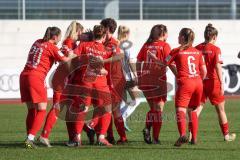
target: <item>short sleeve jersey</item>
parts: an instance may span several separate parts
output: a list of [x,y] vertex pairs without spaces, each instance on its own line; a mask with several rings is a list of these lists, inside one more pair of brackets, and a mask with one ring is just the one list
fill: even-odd
[[41,76],[46,76],[49,71],[54,63],[54,62],[59,61],[63,61],[65,57],[66,58],[62,52],[57,48],[57,46],[49,42],[45,42],[41,39],[35,41],[30,50],[28,56],[27,62],[23,71],[23,72],[28,73],[40,74],[38,75]]
[[201,68],[204,64],[205,66],[204,59],[201,52],[193,47],[189,47],[188,49],[182,50],[181,50],[178,48],[172,50],[165,60],[165,63],[168,65],[172,63],[173,62],[175,62],[177,70],[178,75],[177,79],[182,80],[180,79],[189,78],[200,78],[200,66]]
[[[161,40],[150,43],[145,43],[138,54],[137,59],[137,60],[141,62],[145,62],[147,65],[143,65],[146,67],[142,69],[150,69],[155,75],[157,71],[158,73],[158,75],[162,77],[160,78],[166,80],[166,67],[162,67],[156,71],[155,72],[154,68],[160,68],[158,67],[160,66],[156,67],[157,65],[151,58],[149,55],[149,51],[150,52],[153,54],[155,54],[158,59],[159,60],[163,62],[169,54],[171,50],[170,45],[167,43]],[[149,63],[151,65],[148,65]],[[151,66],[151,68],[148,67]]]
[[221,56],[221,52],[220,48],[210,43],[202,43],[198,45],[195,48],[202,52],[203,55],[205,60],[207,71],[207,75],[206,77],[210,79],[216,79],[218,78],[215,67],[218,63],[222,64],[223,62]]

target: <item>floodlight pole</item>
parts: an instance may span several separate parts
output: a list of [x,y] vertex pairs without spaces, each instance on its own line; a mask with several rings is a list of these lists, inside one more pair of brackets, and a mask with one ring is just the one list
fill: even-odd
[[199,0],[196,0],[195,5],[195,17],[196,15],[195,19],[198,20],[199,20]]
[[26,18],[26,13],[25,0],[22,0],[22,20],[25,20]]
[[143,20],[143,0],[138,1],[140,2],[139,6],[140,14],[140,20]]
[[82,19],[85,20],[86,16],[85,12],[86,14],[85,10],[86,11],[85,7],[86,5],[85,0],[82,0]]
[[237,5],[237,4],[236,0],[231,0],[231,15],[232,19],[236,19]]

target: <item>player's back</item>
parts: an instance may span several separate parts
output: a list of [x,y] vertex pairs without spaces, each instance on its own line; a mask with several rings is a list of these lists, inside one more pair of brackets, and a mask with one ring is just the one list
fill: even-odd
[[48,72],[52,66],[55,60],[59,60],[64,56],[58,49],[55,45],[49,42],[45,42],[41,39],[35,41],[30,50],[28,56],[27,62],[24,69],[24,72],[31,73],[35,73],[40,74],[44,76],[46,76]]
[[193,47],[189,47],[188,49],[183,50],[179,50],[178,48],[173,50],[172,53],[169,53],[173,56],[175,56],[174,60],[176,65],[178,74],[178,78],[200,78],[200,67],[203,63],[202,55],[201,52]]
[[216,70],[215,68],[217,63],[222,63],[221,57],[221,53],[220,49],[216,46],[210,43],[202,43],[198,45],[195,48],[201,51],[202,53],[203,54],[207,69],[207,75],[206,77],[210,79],[214,79],[218,78],[217,75]]

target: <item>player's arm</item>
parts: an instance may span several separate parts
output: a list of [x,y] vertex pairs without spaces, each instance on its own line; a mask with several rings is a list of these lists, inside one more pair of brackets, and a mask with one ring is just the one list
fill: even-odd
[[121,53],[117,54],[113,54],[115,55],[107,59],[104,59],[103,61],[104,65],[106,63],[110,63],[122,60],[124,57],[124,53]]
[[224,93],[224,87],[222,75],[222,67],[221,63],[217,63],[215,67],[217,75],[221,85],[221,92],[223,96]]
[[202,65],[200,68],[200,75],[202,79],[205,79],[207,74],[207,72],[206,65]]
[[78,56],[71,51],[69,53],[68,51],[68,56],[61,57],[60,62],[61,63],[69,62],[71,60],[76,57]]
[[216,65],[215,66],[216,71],[219,81],[221,84],[221,92],[223,96],[224,93],[224,86],[222,72],[222,64],[223,62],[221,58],[221,52],[219,48],[216,52],[215,58],[214,60]]
[[154,62],[162,66],[167,66],[167,64],[166,64],[157,58],[155,54],[154,54],[149,51],[147,51],[148,56],[149,55],[152,60],[154,60]]
[[177,76],[177,69],[175,65],[171,64],[168,66],[172,72],[175,76],[176,78]]
[[204,57],[203,56],[201,52],[200,57],[199,61],[200,60],[199,64],[200,68],[199,67],[200,71],[200,75],[202,79],[205,79],[207,75],[207,69],[205,63]]

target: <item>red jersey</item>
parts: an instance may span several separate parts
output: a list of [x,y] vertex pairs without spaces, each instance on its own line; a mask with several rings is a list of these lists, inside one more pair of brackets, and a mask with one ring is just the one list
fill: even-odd
[[67,38],[63,41],[62,48],[61,47],[62,52],[66,55],[68,55],[68,53],[72,50],[74,50],[77,46],[76,41],[72,39],[69,37]]
[[168,65],[172,63],[174,61],[176,65],[177,71],[177,77],[178,79],[189,78],[200,78],[200,68],[202,65],[206,65],[204,64],[204,60],[201,52],[195,48],[193,47],[189,47],[188,49],[180,51],[180,49],[178,48],[172,50],[165,60],[165,63]]
[[210,43],[202,43],[198,45],[195,48],[201,51],[203,54],[205,61],[207,70],[207,74],[206,78],[211,79],[218,79],[217,73],[215,68],[218,62],[222,64],[223,62],[221,58],[221,52],[220,48]]
[[54,62],[59,61],[63,61],[65,57],[66,58],[62,52],[57,48],[57,46],[49,42],[44,42],[42,39],[38,39],[40,40],[35,41],[30,50],[28,56],[27,62],[23,71],[24,73],[33,74],[37,74],[37,75],[46,77],[47,74],[51,68]]
[[[110,85],[112,84],[111,81],[120,80],[121,80],[125,77],[124,76],[122,69],[122,65],[121,61],[117,61],[112,63],[106,64],[105,63],[105,67],[108,72],[107,78],[108,80],[108,84]],[[116,54],[120,54],[120,50],[118,41],[112,37],[109,40],[104,43],[104,45],[107,51],[111,53],[111,57],[114,56],[113,50],[115,50]]]
[[[150,58],[150,57],[148,52],[152,52],[151,53],[156,55],[156,56],[159,60],[164,61],[169,54],[171,50],[169,44],[163,41],[157,40],[159,41],[157,41],[150,43],[145,43],[138,54],[137,59],[138,61],[142,62],[151,63],[151,67],[152,68],[147,68],[152,70],[151,71],[155,72],[162,73],[158,75],[160,75],[162,79],[166,79],[166,67],[161,67],[159,70],[159,67],[154,67],[158,65]],[[154,71],[155,68],[158,68],[157,71]],[[147,66],[149,67],[149,65]]]
[[[79,44],[77,48],[73,51],[74,53],[81,57],[81,55],[91,55],[102,58],[102,59],[106,59],[110,58],[112,53],[107,51],[106,52],[105,46],[101,43],[94,41],[90,41],[92,42],[84,42]],[[82,73],[89,75],[87,76],[92,76],[95,82],[96,75],[97,76],[95,72],[93,70],[91,71],[90,67],[86,65],[79,70],[78,74],[75,74],[73,82],[74,80],[76,83],[81,82],[83,77],[76,76],[79,75],[83,75]],[[88,61],[88,58],[83,58],[86,59]],[[84,64],[88,64],[88,62],[87,62]]]
[[92,41],[88,42],[83,42],[77,46],[77,48],[73,51],[76,55],[80,56],[81,55],[92,55],[97,57],[101,57],[103,59],[107,59],[111,57],[111,52],[108,52],[105,48],[105,46],[101,43],[95,41]]

